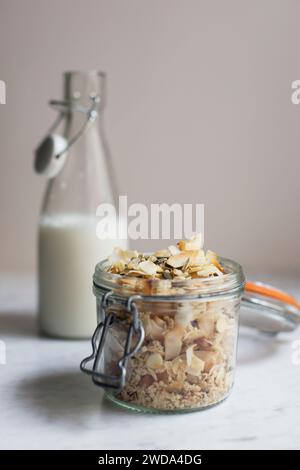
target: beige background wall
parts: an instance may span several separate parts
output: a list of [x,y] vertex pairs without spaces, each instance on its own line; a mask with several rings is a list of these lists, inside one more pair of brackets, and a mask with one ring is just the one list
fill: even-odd
[[108,93],[105,126],[122,194],[128,194],[130,200],[142,202],[197,202],[206,204],[206,244],[224,254],[237,258],[249,269],[268,271],[299,271],[300,251],[299,234],[300,108],[291,103],[291,81],[300,78],[300,2],[293,0],[206,0],[0,0],[0,78],[7,83],[7,105],[0,105],[0,200],[1,222],[0,265],[1,270],[33,270],[35,265],[35,230],[40,203],[45,181],[32,173],[32,149],[53,120],[54,113],[45,105],[49,98],[61,97],[61,72],[67,69],[99,68],[108,72]]

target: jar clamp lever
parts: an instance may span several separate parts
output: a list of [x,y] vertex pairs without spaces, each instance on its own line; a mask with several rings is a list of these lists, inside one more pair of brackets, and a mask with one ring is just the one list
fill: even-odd
[[[110,305],[110,297],[113,292],[108,292],[102,297],[101,304],[101,310],[104,320],[100,322],[96,328],[92,338],[92,347],[93,351],[91,355],[81,361],[80,368],[82,371],[92,376],[92,379],[95,384],[102,387],[107,387],[117,389],[122,389],[125,384],[128,360],[138,351],[144,341],[145,333],[142,323],[139,317],[139,313],[134,301],[140,298],[139,296],[131,296],[126,303],[126,311],[132,316],[132,320],[129,326],[125,343],[123,357],[116,363],[121,373],[118,375],[112,375],[100,372],[103,359],[103,351],[107,335],[116,318],[113,312],[107,312],[107,309]],[[132,349],[133,334],[137,334],[137,341]],[[94,361],[91,370],[88,366],[88,363]]]

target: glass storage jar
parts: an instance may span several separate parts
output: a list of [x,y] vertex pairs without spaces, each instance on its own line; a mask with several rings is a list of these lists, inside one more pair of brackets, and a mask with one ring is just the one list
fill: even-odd
[[92,340],[93,354],[81,362],[81,369],[91,375],[95,384],[106,388],[106,395],[112,401],[128,409],[152,412],[174,412],[198,410],[217,404],[229,395],[233,383],[235,367],[239,309],[245,280],[242,268],[238,263],[221,257],[219,260],[225,272],[224,276],[213,278],[199,278],[186,280],[144,279],[108,273],[106,260],[96,266],[94,277],[94,293],[96,297],[98,324]]

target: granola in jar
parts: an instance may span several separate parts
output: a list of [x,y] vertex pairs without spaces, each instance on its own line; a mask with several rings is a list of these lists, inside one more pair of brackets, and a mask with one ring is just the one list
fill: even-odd
[[[108,391],[109,398],[118,403],[134,409],[153,411],[185,411],[204,408],[222,401],[229,393],[232,386],[235,365],[239,307],[244,280],[242,270],[238,264],[229,260],[218,258],[214,252],[203,250],[201,236],[197,235],[188,240],[150,254],[143,254],[133,250],[116,249],[106,263],[98,268],[98,274],[94,278],[96,296],[101,294],[97,291],[98,277],[108,277],[107,287],[116,298],[134,296],[134,301],[144,334],[142,343],[134,354],[124,360],[124,351],[132,318],[123,302],[113,302],[106,310],[114,316],[106,334],[103,362],[103,371],[108,376],[117,375],[120,371],[120,365],[126,365],[126,377],[121,389]],[[133,331],[132,340],[132,349],[138,340],[137,334]]]

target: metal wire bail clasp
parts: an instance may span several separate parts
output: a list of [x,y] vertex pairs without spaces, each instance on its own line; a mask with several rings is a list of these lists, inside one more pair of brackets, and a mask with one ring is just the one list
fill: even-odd
[[[53,100],[50,101],[50,105],[59,111],[59,115],[47,135],[39,145],[35,151],[35,161],[34,166],[37,173],[44,174],[49,178],[54,178],[61,170],[67,158],[67,153],[71,147],[95,121],[98,115],[97,109],[99,106],[100,100],[100,96],[94,94],[90,96],[91,103],[90,107],[85,107],[73,102]],[[66,137],[54,132],[65,117],[70,115],[71,112],[78,112],[86,114],[86,119],[81,127],[75,135],[67,139]]]
[[[107,387],[117,389],[122,389],[125,384],[128,360],[138,351],[144,341],[145,333],[135,302],[135,301],[141,298],[138,296],[131,296],[126,303],[126,311],[131,315],[132,319],[129,326],[125,342],[123,357],[117,362],[117,366],[120,371],[120,375],[112,375],[100,372],[103,362],[105,359],[103,353],[108,332],[110,328],[116,320],[116,316],[112,309],[107,311],[108,306],[113,305],[112,294],[111,291],[103,295],[101,302],[101,308],[103,319],[96,328],[92,338],[92,345],[93,351],[91,355],[81,361],[80,368],[82,371],[92,376],[92,379],[95,384],[102,387]],[[132,349],[132,344],[133,334],[137,335],[137,339],[134,347]],[[87,364],[93,361],[93,365],[90,369]]]

